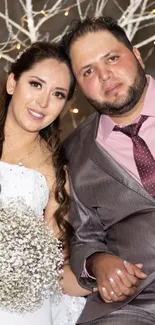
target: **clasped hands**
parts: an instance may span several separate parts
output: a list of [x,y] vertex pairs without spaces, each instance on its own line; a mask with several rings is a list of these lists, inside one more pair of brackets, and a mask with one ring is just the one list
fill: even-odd
[[97,281],[98,290],[103,300],[107,303],[124,301],[127,297],[134,294],[139,283],[139,280],[146,279],[147,275],[141,270],[143,265],[141,264],[133,264],[129,262],[123,260],[119,257],[106,253],[97,253],[93,255],[88,259],[88,271],[90,268]]

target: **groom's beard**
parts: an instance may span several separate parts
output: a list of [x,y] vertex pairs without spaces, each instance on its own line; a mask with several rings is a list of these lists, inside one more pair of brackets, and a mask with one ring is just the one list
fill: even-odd
[[141,66],[139,62],[137,60],[137,74],[133,83],[133,85],[128,88],[128,91],[126,96],[122,96],[122,97],[118,103],[114,104],[112,104],[108,102],[100,102],[89,97],[85,96],[86,98],[93,107],[101,114],[107,115],[110,116],[120,116],[128,112],[134,108],[134,107],[139,101],[141,97],[147,82],[147,80],[144,71]]

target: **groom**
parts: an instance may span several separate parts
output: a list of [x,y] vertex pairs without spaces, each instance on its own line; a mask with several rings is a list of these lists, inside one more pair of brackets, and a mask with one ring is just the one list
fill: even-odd
[[78,21],[64,38],[63,43],[71,61],[72,67],[78,83],[86,98],[95,108],[97,112],[87,118],[66,141],[65,147],[69,163],[69,169],[71,193],[72,194],[70,220],[75,230],[75,234],[71,241],[71,266],[81,285],[91,290],[97,285],[99,293],[93,293],[88,297],[86,306],[77,324],[98,325],[134,325],[155,325],[155,158],[155,81],[144,73],[144,66],[139,51],[132,47],[124,31],[113,19],[101,17],[97,19],[86,19],[82,22]]

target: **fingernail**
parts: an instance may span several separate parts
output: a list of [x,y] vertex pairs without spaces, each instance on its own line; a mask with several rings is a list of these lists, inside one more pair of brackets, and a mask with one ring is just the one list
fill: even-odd
[[121,274],[121,270],[117,270],[116,272],[118,275]]
[[106,289],[105,286],[104,288],[103,286],[102,289],[105,293]]
[[112,284],[114,281],[115,280],[111,277],[110,276],[109,280]]
[[111,290],[110,295],[114,295],[114,292],[112,291]]
[[140,264],[140,263],[136,265],[137,267],[142,268],[143,266],[143,264]]

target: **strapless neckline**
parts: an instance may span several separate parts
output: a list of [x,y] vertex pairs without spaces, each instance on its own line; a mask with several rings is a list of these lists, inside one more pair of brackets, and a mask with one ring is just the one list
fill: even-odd
[[8,164],[8,167],[13,168],[15,168],[13,167],[21,169],[25,170],[23,169],[27,170],[31,170],[35,172],[35,173],[40,175],[44,178],[45,182],[47,185],[48,186],[46,179],[46,177],[44,176],[45,175],[35,169],[28,167],[27,167],[23,165],[21,166],[17,164],[13,164],[6,162],[5,162],[1,160],[0,161],[0,165],[3,164],[7,166]]
[[2,206],[9,204],[9,200],[15,200],[19,199],[26,203],[28,207],[32,208],[37,215],[42,215],[45,208],[47,204],[49,197],[49,188],[46,179],[44,175],[38,171],[27,167],[8,163],[0,160],[0,185],[1,191],[0,202]]

